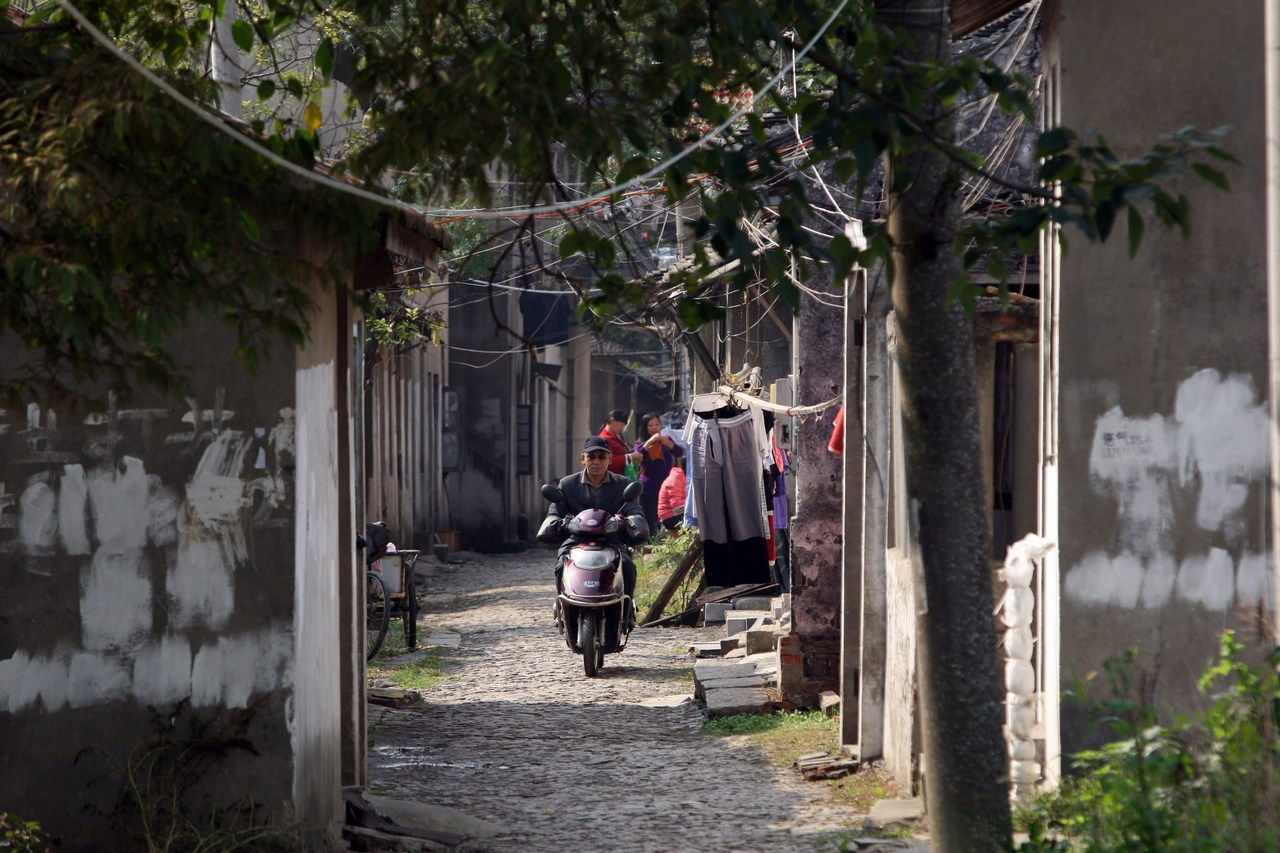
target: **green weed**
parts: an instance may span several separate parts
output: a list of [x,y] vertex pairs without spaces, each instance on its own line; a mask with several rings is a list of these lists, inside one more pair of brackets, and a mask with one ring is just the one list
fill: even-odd
[[[1264,665],[1255,669],[1241,660],[1243,649],[1229,630],[1222,636],[1219,657],[1203,674],[1198,687],[1209,702],[1207,709],[1194,715],[1180,715],[1167,725],[1161,724],[1155,709],[1133,698],[1129,673],[1137,656],[1133,652],[1103,665],[1116,697],[1092,707],[1094,711],[1121,739],[1074,756],[1078,773],[1016,814],[1016,821],[1031,835],[1021,851],[1122,851],[1208,853],[1280,849],[1280,817],[1276,800],[1280,753],[1276,727],[1280,719],[1280,685],[1277,678],[1280,650],[1273,650]],[[1083,701],[1085,684],[1077,683],[1075,694]]]
[[9,853],[44,853],[49,850],[49,840],[38,822],[23,820],[15,815],[5,812],[0,812],[0,849]]
[[[366,675],[369,680],[383,680],[408,689],[427,690],[447,680],[443,647],[435,646],[424,648],[420,646],[417,653],[409,653],[403,643],[403,636],[398,635],[398,651],[384,655],[382,650],[367,664]],[[390,632],[387,641],[391,640]]]
[[[643,616],[656,600],[659,593],[684,558],[697,536],[697,528],[682,528],[668,533],[663,538],[655,538],[640,552],[636,554],[637,575],[636,598],[639,613]],[[680,588],[665,607],[662,616],[673,615],[683,611],[692,604],[693,598],[702,578],[701,561],[689,572]]]
[[[758,749],[772,766],[784,770],[791,770],[800,756],[817,752],[839,755],[841,749],[838,720],[816,709],[770,714],[742,714],[710,719],[704,722],[703,731],[708,735],[720,737],[739,736]],[[866,814],[875,802],[897,796],[895,783],[890,775],[877,765],[863,768],[852,775],[822,782],[831,802],[848,807],[851,815]],[[858,837],[869,837],[864,831]]]
[[[221,761],[237,753],[258,753],[246,734],[255,709],[251,708],[236,712],[228,718],[202,719],[186,699],[168,711],[152,710],[153,733],[142,741],[123,759],[104,754],[122,786],[116,806],[104,814],[148,853],[226,853],[249,850],[294,853],[303,849],[296,832],[263,819],[257,806],[245,797],[230,803],[216,803],[206,794],[198,794],[205,776],[218,770]],[[77,761],[96,751],[85,750]]]
[[802,731],[821,734],[825,737],[838,737],[838,726],[836,720],[819,711],[807,710],[772,714],[740,714],[708,719],[703,724],[704,732],[716,736],[743,735],[781,731]]

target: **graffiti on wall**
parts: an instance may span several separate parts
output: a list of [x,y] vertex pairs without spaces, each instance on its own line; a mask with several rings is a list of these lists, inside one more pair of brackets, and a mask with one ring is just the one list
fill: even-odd
[[294,411],[282,408],[274,425],[239,430],[219,388],[210,406],[189,398],[187,411],[110,408],[67,429],[52,412],[29,407],[25,424],[0,424],[0,552],[16,571],[8,575],[9,584],[64,582],[70,566],[78,577],[78,628],[33,622],[30,649],[18,648],[0,662],[0,710],[50,712],[128,698],[151,705],[189,698],[198,706],[245,707],[252,695],[288,684],[292,642],[289,624],[236,632],[230,625],[238,582],[249,562],[252,530],[288,524],[290,498],[282,469],[293,461]]
[[1093,492],[1113,500],[1118,514],[1112,548],[1088,552],[1065,573],[1064,593],[1076,603],[1157,609],[1176,599],[1214,611],[1269,602],[1271,578],[1257,513],[1248,514],[1249,505],[1257,507],[1269,473],[1269,419],[1266,403],[1259,400],[1251,378],[1204,369],[1180,383],[1171,416],[1130,417],[1117,406],[1097,418],[1090,455],[1090,476]]

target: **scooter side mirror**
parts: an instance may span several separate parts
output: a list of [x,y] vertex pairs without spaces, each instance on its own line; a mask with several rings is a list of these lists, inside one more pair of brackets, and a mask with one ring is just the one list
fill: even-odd
[[625,488],[623,494],[624,501],[628,502],[637,499],[643,493],[643,485],[637,481],[631,481]]
[[551,503],[559,503],[563,502],[563,494],[561,490],[556,484],[549,483],[542,486],[541,491],[542,497]]

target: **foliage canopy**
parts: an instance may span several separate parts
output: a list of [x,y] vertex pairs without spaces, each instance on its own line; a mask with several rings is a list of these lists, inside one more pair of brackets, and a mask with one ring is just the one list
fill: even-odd
[[[529,234],[548,216],[564,216],[561,252],[587,261],[561,278],[584,294],[594,314],[605,317],[626,303],[668,305],[687,326],[714,316],[701,280],[718,263],[741,260],[733,279],[740,286],[761,278],[795,308],[800,293],[788,275],[794,263],[827,262],[841,270],[891,259],[888,235],[872,221],[867,246],[859,251],[841,234],[828,241],[804,229],[809,204],[797,169],[823,160],[860,191],[887,156],[895,190],[909,185],[913,176],[900,164],[912,152],[933,147],[965,171],[1000,182],[1023,202],[1009,217],[968,222],[956,241],[967,262],[1000,274],[1006,255],[1034,247],[1040,229],[1071,225],[1090,239],[1105,239],[1122,220],[1136,252],[1150,214],[1163,226],[1189,228],[1187,200],[1170,188],[1169,178],[1189,162],[1203,179],[1226,186],[1218,131],[1180,130],[1136,157],[1117,154],[1103,140],[1054,127],[1039,136],[1039,173],[1024,185],[985,171],[980,156],[950,142],[940,126],[955,115],[925,116],[918,108],[926,90],[952,104],[990,93],[1001,109],[1035,119],[1029,83],[982,59],[927,64],[901,59],[911,26],[892,4],[849,0],[662,0],[240,0],[225,50],[241,56],[251,134],[261,147],[311,168],[323,159],[329,169],[377,186],[394,174],[393,192],[412,202],[462,196],[493,205],[506,182],[519,181],[521,205],[585,202],[649,172],[672,202],[694,192],[702,199],[695,268],[674,273],[664,289],[640,280],[616,261],[632,249],[590,221],[563,211],[510,215]],[[90,37],[71,9],[191,98],[211,105],[219,97],[206,60],[227,0],[67,0],[37,4],[21,30],[0,35],[0,155],[5,163],[0,238],[4,242],[2,327],[17,334],[37,356],[5,379],[4,391],[70,393],[85,382],[105,379],[121,394],[132,379],[165,387],[181,375],[168,342],[195,313],[215,313],[233,324],[248,362],[273,335],[295,340],[305,332],[305,303],[272,240],[273,224],[293,215],[340,235],[363,235],[374,210],[286,178],[250,147],[234,146],[191,118]],[[351,108],[321,115],[322,86],[337,80],[354,99]],[[773,245],[759,246],[743,224],[763,211],[773,224]],[[756,107],[713,136],[705,130],[723,125],[753,94]],[[351,121],[363,109],[365,129],[343,136]],[[338,261],[355,256],[351,240],[343,236]],[[785,92],[777,82],[789,73],[798,83]],[[781,121],[793,134],[772,133]]]

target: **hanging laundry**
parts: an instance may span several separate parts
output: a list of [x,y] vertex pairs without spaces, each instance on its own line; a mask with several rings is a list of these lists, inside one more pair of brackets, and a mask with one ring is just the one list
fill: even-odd
[[833,431],[828,446],[828,450],[837,456],[842,456],[844,447],[844,407],[842,404],[837,413],[833,423]]
[[790,470],[791,462],[790,455],[786,449],[778,445],[776,437],[776,430],[769,430],[772,454],[772,464],[771,469],[775,474],[773,483],[772,500],[773,512],[771,518],[774,529],[775,553],[775,570],[783,592],[790,592],[789,533],[789,504],[786,487],[786,472]]
[[686,425],[685,438],[689,448],[688,471],[691,498],[686,506],[697,519],[700,538],[704,545],[703,561],[707,585],[720,587],[772,582],[768,552],[769,529],[765,498],[762,461],[767,445],[762,412],[735,396],[712,394],[696,396],[690,403],[691,415]]

